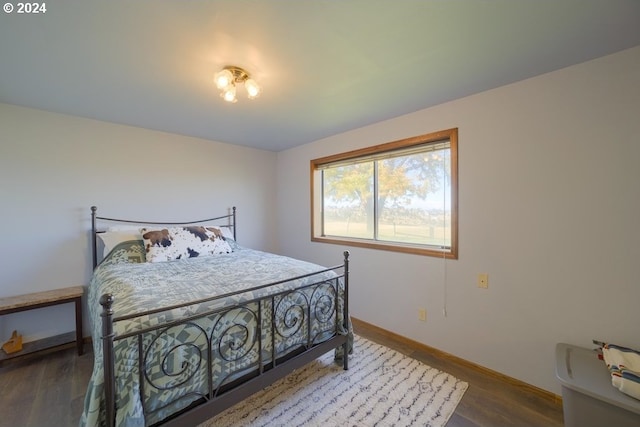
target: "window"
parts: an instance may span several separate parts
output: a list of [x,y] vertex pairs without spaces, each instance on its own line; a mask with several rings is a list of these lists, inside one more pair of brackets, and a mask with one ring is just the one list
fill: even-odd
[[317,159],[311,161],[311,203],[312,241],[342,244],[457,259],[457,129],[447,130]]

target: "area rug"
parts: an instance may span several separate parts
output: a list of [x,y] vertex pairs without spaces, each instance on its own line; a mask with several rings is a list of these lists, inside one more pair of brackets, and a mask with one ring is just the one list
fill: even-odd
[[333,362],[333,352],[328,353],[258,393],[204,423],[199,427],[229,426],[233,427],[248,426],[321,426],[325,427],[342,426],[356,427],[385,426],[421,426],[438,427],[446,424],[468,387],[467,383],[384,346],[379,345],[356,335],[353,353],[350,358],[347,372]]

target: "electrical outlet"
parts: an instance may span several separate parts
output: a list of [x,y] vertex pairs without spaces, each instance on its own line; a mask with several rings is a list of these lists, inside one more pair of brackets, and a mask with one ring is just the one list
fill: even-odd
[[477,286],[480,288],[488,289],[488,274],[486,273],[479,273],[477,279]]
[[419,309],[418,310],[418,320],[422,321],[426,321],[427,320],[427,316],[426,309],[422,308],[421,308]]

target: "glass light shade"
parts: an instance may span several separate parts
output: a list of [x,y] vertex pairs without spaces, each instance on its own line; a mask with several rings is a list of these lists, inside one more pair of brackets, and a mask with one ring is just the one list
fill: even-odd
[[250,99],[256,98],[260,93],[260,88],[256,82],[252,79],[250,78],[245,81],[245,87],[247,91],[248,95]]
[[233,103],[237,102],[235,85],[232,84],[223,89],[220,96],[226,101],[229,102]]
[[228,69],[224,69],[215,74],[214,78],[216,85],[219,89],[225,89],[233,83],[233,74]]

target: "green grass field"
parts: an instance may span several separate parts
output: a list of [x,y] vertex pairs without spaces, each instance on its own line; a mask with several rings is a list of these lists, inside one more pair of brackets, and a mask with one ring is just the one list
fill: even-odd
[[[435,226],[427,225],[407,225],[384,223],[380,223],[378,234],[378,240],[403,243],[433,245],[440,245],[449,246],[450,227]],[[366,222],[325,221],[325,235],[339,236],[355,238],[369,239],[373,239],[373,230],[368,231]],[[448,240],[442,241],[446,235]]]

